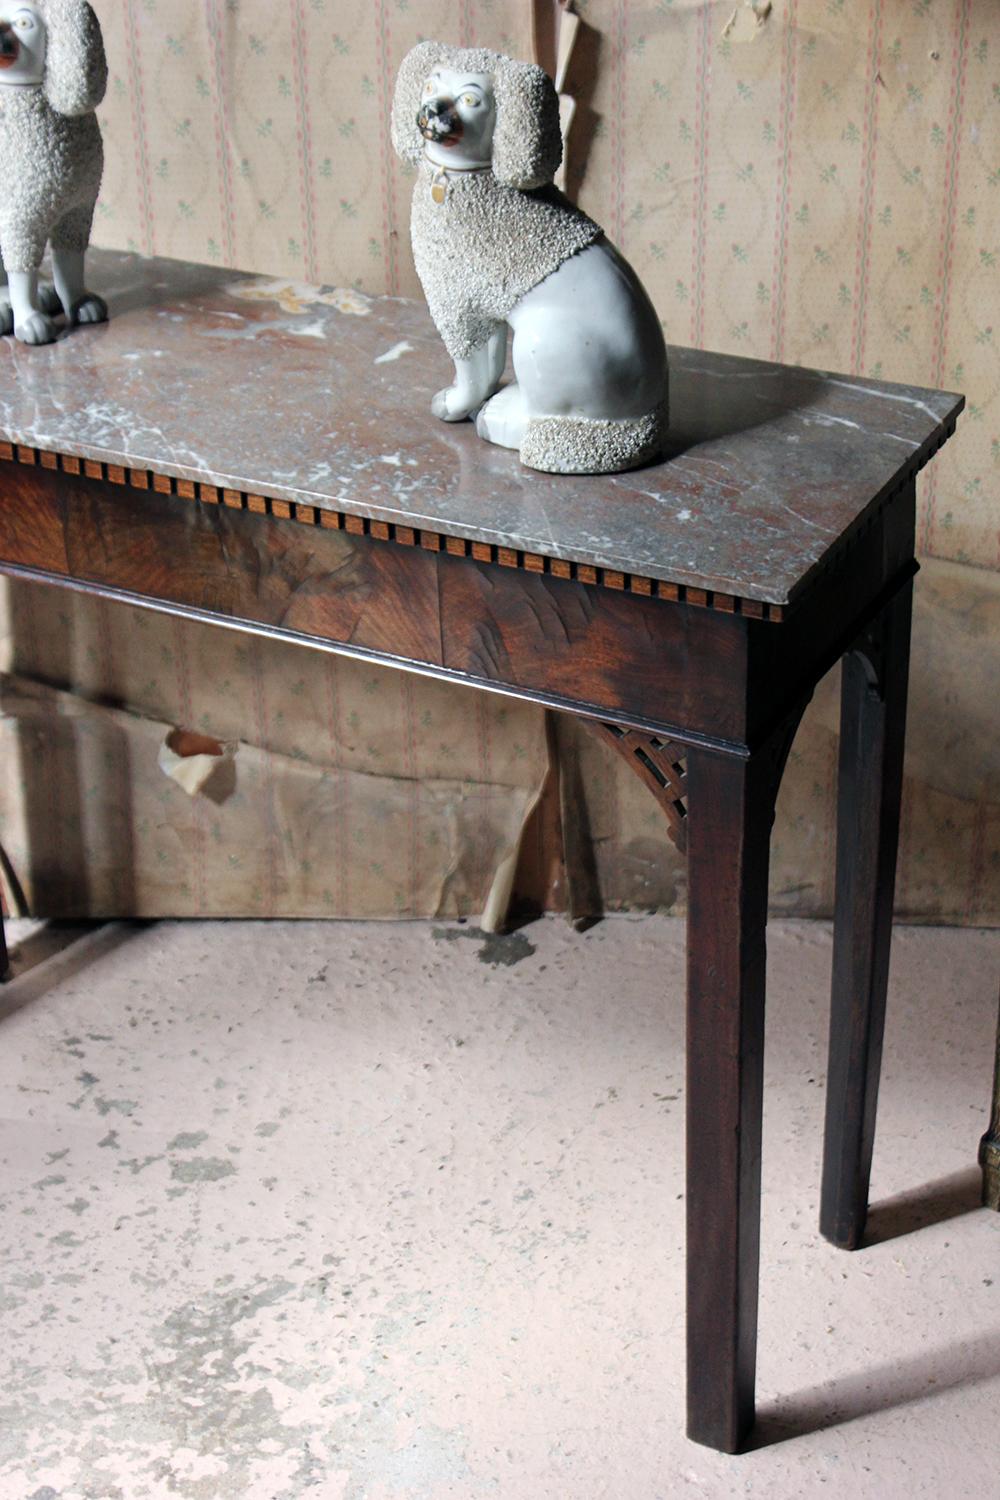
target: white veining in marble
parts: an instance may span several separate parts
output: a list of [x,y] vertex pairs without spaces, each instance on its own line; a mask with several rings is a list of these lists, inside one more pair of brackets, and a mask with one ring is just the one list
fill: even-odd
[[373,363],[377,365],[393,362],[406,353],[413,352],[414,346],[406,340],[402,340],[393,345],[390,349],[375,357]]
[[112,320],[104,328],[73,330],[47,349],[26,349],[7,339],[0,349],[0,436],[14,442],[294,501],[773,603],[786,603],[834,545],[882,495],[918,469],[953,424],[962,397],[678,348],[671,349],[671,420],[666,459],[622,476],[557,477],[525,469],[515,454],[480,442],[471,424],[442,424],[429,413],[430,398],[449,370],[425,307],[405,299],[369,297],[350,288],[317,288],[288,280],[238,277],[229,271],[96,251],[93,284],[111,303]]

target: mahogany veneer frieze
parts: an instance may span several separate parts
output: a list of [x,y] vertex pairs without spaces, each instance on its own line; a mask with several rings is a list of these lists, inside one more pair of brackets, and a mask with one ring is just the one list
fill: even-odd
[[[616,570],[597,568],[456,537],[367,518],[352,513],[334,511],[299,502],[290,502],[177,478],[143,469],[137,470],[87,459],[82,465],[85,476],[203,503],[218,504],[264,516],[332,529],[432,551],[444,550],[451,555],[579,581],[589,586],[597,586],[737,613],[773,621],[781,621],[787,612],[783,606],[738,599],[733,596],[624,574]],[[81,461],[70,456],[0,441],[0,459],[76,474],[81,473]]]
[[733,617],[636,592],[595,587],[592,581],[476,558],[430,533],[385,546],[366,525],[334,526],[330,512],[304,525],[297,516],[275,517],[271,510],[206,498],[200,485],[190,498],[154,482],[143,486],[139,503],[130,486],[95,477],[71,461],[54,468],[36,459],[0,465],[0,559],[7,571],[27,570],[147,604],[299,639],[532,698],[582,714],[602,705],[638,727],[675,727],[682,737],[740,744],[748,732],[746,697],[733,664],[745,657],[748,642],[731,628]]

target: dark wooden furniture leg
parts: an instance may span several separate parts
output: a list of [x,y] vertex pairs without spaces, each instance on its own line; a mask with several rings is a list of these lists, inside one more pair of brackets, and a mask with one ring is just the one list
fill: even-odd
[[8,951],[6,939],[5,920],[2,914],[0,914],[0,983],[4,983],[11,977]]
[[979,1159],[983,1175],[982,1199],[984,1206],[1000,1212],[1000,1016],[998,1024],[991,1117],[989,1127],[980,1144]]
[[884,1025],[899,827],[908,678],[912,584],[907,584],[888,604],[843,660],[834,949],[823,1178],[820,1227],[825,1237],[841,1248],[856,1249],[861,1242],[866,1220]]
[[759,1256],[761,1135],[769,846],[778,786],[804,706],[801,702],[766,743],[752,755],[688,746],[604,722],[589,726],[627,759],[664,808],[672,840],[688,853],[687,1256],[688,1436],[723,1452],[738,1452],[753,1425]]
[[773,798],[770,768],[764,756],[743,759],[698,749],[687,754],[688,836],[687,1236],[688,1436],[723,1452],[738,1452],[753,1424],[757,1322],[767,894]]

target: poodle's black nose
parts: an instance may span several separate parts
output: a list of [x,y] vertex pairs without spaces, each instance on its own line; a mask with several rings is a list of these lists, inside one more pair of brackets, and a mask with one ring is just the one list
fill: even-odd
[[463,124],[452,99],[438,97],[427,101],[423,104],[417,116],[418,128],[425,138],[431,141],[441,141],[449,138],[454,139],[462,134]]
[[0,22],[0,58],[11,61],[17,58],[19,51],[19,42],[15,32],[9,22]]

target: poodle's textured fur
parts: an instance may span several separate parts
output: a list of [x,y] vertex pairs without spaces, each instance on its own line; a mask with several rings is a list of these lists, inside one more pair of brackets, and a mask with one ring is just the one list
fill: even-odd
[[602,232],[597,224],[567,203],[553,186],[527,192],[500,183],[492,172],[464,174],[453,179],[449,188],[446,235],[442,234],[442,211],[432,200],[430,188],[436,170],[425,160],[420,165],[412,204],[411,225],[415,264],[434,322],[452,359],[466,358],[486,341],[493,329],[504,322],[522,297],[574,253],[596,239]]
[[[392,142],[399,156],[419,167],[412,201],[411,232],[416,268],[435,324],[450,355],[457,361],[470,359],[496,334],[525,296],[573,256],[602,237],[602,229],[551,185],[563,153],[556,87],[541,68],[483,49],[463,49],[426,41],[413,48],[400,65],[392,112]],[[430,187],[442,171],[426,157],[424,139],[417,124],[425,81],[436,68],[490,75],[496,108],[491,169],[450,173],[444,205],[433,200]],[[520,449],[522,462],[553,472],[612,472],[642,463],[659,451],[666,424],[665,390],[663,406],[632,418],[607,419],[539,414],[531,419]]]
[[105,95],[107,68],[100,26],[92,7],[83,0],[33,0],[48,32],[44,83],[36,87],[0,88],[0,253],[7,271],[36,271],[49,241],[54,248],[82,252],[87,249],[103,170],[103,145],[95,110]]
[[520,450],[521,459],[527,466],[553,473],[614,473],[633,468],[652,460],[660,453],[669,417],[665,400],[662,407],[638,417],[599,419],[569,416],[537,417],[529,423]]
[[[412,203],[411,232],[416,268],[435,323],[452,358],[467,358],[510,313],[522,297],[570,255],[595,240],[601,228],[549,185],[562,158],[557,95],[551,82],[540,66],[518,62],[486,49],[459,49],[428,41],[413,48],[402,63],[397,80],[392,118],[392,141],[400,157],[420,165]],[[416,124],[424,80],[437,65],[491,75],[497,113],[491,172],[456,175],[449,188],[446,222],[429,194],[436,168],[424,157],[424,140]]]

